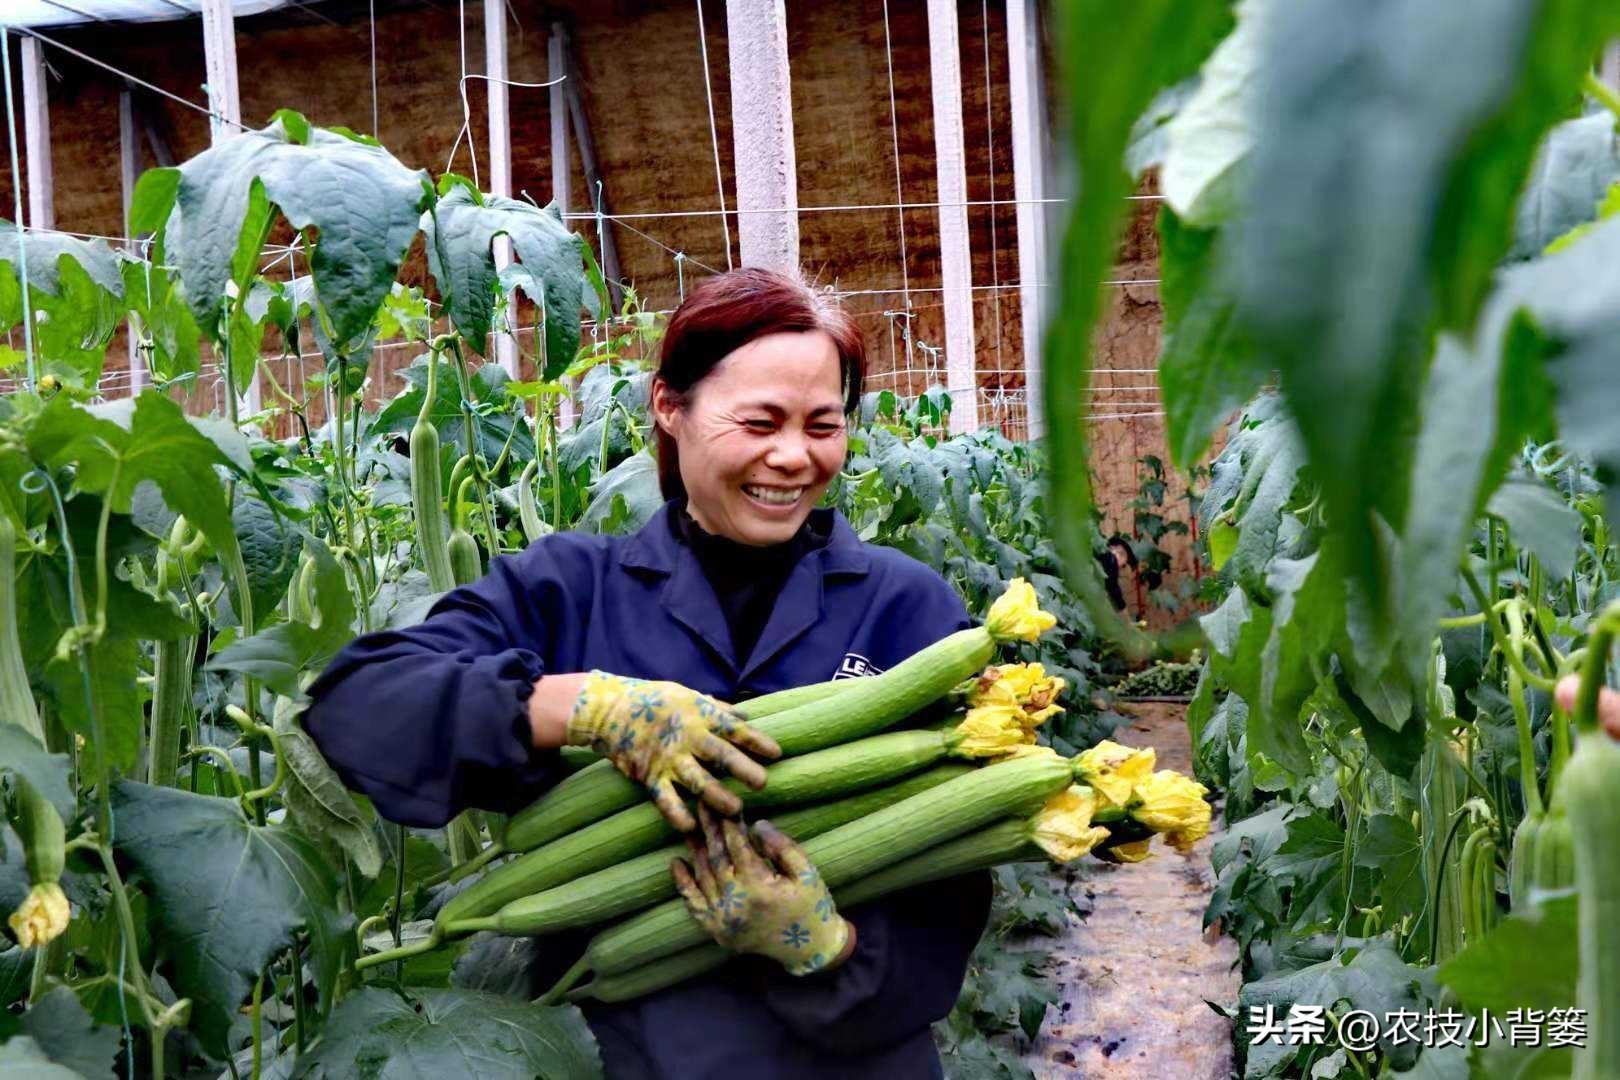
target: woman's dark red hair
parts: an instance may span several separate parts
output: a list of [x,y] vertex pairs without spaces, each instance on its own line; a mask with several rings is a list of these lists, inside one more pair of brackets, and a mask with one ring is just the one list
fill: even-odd
[[[684,405],[692,389],[728,354],[754,340],[773,333],[823,331],[831,338],[838,353],[846,414],[853,414],[858,409],[865,368],[865,347],[862,332],[852,317],[829,296],[816,291],[798,276],[761,268],[741,268],[701,280],[673,313],[664,336],[657,374]],[[655,425],[658,473],[661,492],[666,500],[685,494],[679,471],[678,451],[673,437]]]

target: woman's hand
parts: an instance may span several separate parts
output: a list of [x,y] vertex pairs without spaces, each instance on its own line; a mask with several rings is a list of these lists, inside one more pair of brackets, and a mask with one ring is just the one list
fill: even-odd
[[[1607,687],[1601,687],[1599,693],[1597,709],[1599,721],[1611,737],[1620,740],[1620,693]],[[1580,676],[1570,675],[1559,680],[1555,688],[1555,699],[1558,705],[1567,712],[1572,712],[1577,700]]]
[[[837,965],[854,949],[855,927],[839,915],[826,885],[801,848],[766,820],[753,825],[752,836],[735,819],[718,820],[701,805],[702,838],[688,837],[692,865],[675,858],[670,869],[689,910],[717,942],[733,951],[767,956],[780,962],[791,975],[803,975]],[[754,848],[754,839],[763,847],[763,855]]]
[[743,807],[736,793],[724,787],[701,762],[717,765],[755,790],[765,786],[766,770],[737,747],[771,760],[781,755],[775,740],[747,726],[740,714],[727,705],[674,682],[642,680],[593,671],[586,674],[566,725],[566,743],[577,746],[588,746],[605,756],[625,775],[646,785],[661,814],[678,830],[689,831],[697,824],[673,785],[679,784],[722,813],[737,814]]

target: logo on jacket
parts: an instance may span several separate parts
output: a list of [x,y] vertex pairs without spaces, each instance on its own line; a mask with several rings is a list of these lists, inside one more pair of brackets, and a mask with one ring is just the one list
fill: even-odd
[[867,658],[859,654],[852,652],[845,654],[832,679],[850,678],[880,674],[885,670],[878,667]]

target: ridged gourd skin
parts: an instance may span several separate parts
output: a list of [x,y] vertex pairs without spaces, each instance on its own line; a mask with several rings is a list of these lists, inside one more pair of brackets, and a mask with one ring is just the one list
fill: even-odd
[[1617,1080],[1620,1076],[1620,743],[1596,727],[1582,732],[1578,744],[1558,778],[1555,799],[1567,815],[1573,839],[1574,877],[1577,893],[1580,954],[1576,1006],[1586,1010],[1587,1046],[1576,1051],[1572,1080]]
[[476,540],[464,528],[456,527],[451,533],[448,543],[448,548],[453,577],[456,585],[466,585],[477,581],[482,575],[481,558]]
[[430,356],[428,378],[422,406],[409,438],[413,511],[418,556],[434,592],[443,592],[453,587],[455,583],[446,534],[440,466],[440,438],[431,418],[435,398],[438,361],[437,356]]
[[[749,721],[777,741],[786,757],[850,742],[883,730],[938,700],[957,684],[982,670],[994,654],[994,640],[986,629],[978,627],[956,632],[921,650],[881,674],[865,678],[862,685]],[[509,823],[501,841],[506,851],[526,851],[565,835],[645,798],[644,789],[605,761],[590,766],[562,781],[542,798],[515,815]]]
[[[834,890],[834,899],[840,909],[850,908],[923,884],[1008,863],[1044,859],[1044,853],[1032,842],[1027,818],[1009,818],[927,850]],[[707,942],[623,972],[598,975],[577,994],[569,996],[607,1002],[627,1001],[689,979],[725,964],[734,954],[718,944]]]
[[[1059,757],[1034,756],[989,765],[806,842],[803,849],[829,887],[833,889],[1002,817],[1011,809],[1058,791],[1073,780],[1072,763]],[[597,935],[586,952],[590,970],[599,974],[625,971],[706,941],[709,937],[681,900],[665,903]]]
[[[637,805],[583,827],[495,869],[444,906],[438,924],[447,928],[452,921],[491,915],[510,902],[566,883],[584,874],[606,869],[657,847],[676,833],[655,806],[643,800]],[[880,785],[936,763],[946,753],[946,735],[928,730],[886,734],[774,764],[767,769],[767,786],[757,792],[734,780],[725,782],[749,807],[786,806],[834,798]]]
[[[684,843],[656,850],[552,888],[510,902],[495,915],[493,929],[505,934],[534,935],[596,924],[649,907],[677,895],[670,869],[671,859],[688,854]],[[797,842],[808,840],[973,770],[965,763],[946,763],[898,783],[826,804],[794,810],[771,819],[774,825]]]

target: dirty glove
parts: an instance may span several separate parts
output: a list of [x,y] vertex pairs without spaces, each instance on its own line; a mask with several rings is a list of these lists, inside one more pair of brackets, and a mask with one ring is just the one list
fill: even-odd
[[[702,838],[688,837],[692,865],[676,858],[671,864],[672,874],[691,914],[718,943],[735,952],[758,954],[779,961],[792,976],[808,974],[842,962],[854,946],[854,927],[838,913],[826,885],[801,848],[766,820],[754,824],[751,836],[737,820],[718,819],[701,805]],[[756,840],[763,849],[763,855],[753,846]]]
[[737,747],[771,760],[781,755],[775,740],[747,726],[740,714],[723,703],[674,682],[642,680],[595,671],[589,672],[566,725],[566,743],[590,747],[610,760],[623,774],[645,785],[662,815],[679,831],[690,831],[697,824],[673,785],[677,782],[724,814],[737,814],[743,805],[737,794],[725,787],[699,761],[710,762],[756,790],[766,783],[765,769]]

